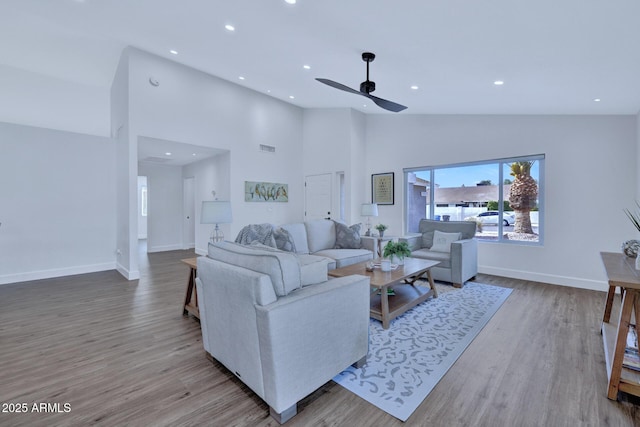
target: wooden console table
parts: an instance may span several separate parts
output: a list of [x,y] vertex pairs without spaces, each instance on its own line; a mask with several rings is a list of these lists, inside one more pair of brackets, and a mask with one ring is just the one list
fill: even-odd
[[[605,307],[601,332],[602,332],[607,373],[609,381],[607,395],[609,399],[617,400],[619,391],[640,396],[640,372],[623,367],[623,361],[629,327],[634,317],[634,322],[640,312],[640,271],[635,269],[635,260],[621,253],[602,252],[601,255],[608,279],[609,287]],[[618,324],[609,323],[616,287],[620,287],[623,295]]]
[[187,315],[190,313],[199,319],[200,318],[198,305],[197,292],[195,283],[197,271],[197,258],[191,258],[187,259],[182,259],[181,261],[186,264],[190,267],[190,271],[189,278],[187,284],[186,292],[183,307],[183,315]]

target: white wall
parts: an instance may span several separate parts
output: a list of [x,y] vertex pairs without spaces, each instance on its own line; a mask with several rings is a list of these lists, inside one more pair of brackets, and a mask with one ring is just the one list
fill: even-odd
[[156,252],[182,249],[183,197],[182,167],[147,163],[139,163],[138,173],[147,177],[148,195],[147,238],[147,252]]
[[[207,247],[211,233],[215,226],[212,224],[201,224],[201,209],[202,201],[208,201],[213,200],[212,190],[216,192],[216,198],[219,200],[229,200],[229,190],[220,191],[229,180],[230,173],[229,168],[229,153],[224,153],[183,167],[183,177],[194,177],[195,183],[195,249],[196,253],[203,255],[207,253]],[[225,236],[225,240],[234,240],[237,233],[232,234],[230,224],[220,224],[219,226]],[[232,206],[232,214],[235,218],[238,209]]]
[[81,84],[46,75],[12,67],[0,63],[0,91],[2,98],[0,105],[0,121],[25,125],[104,136],[110,136],[109,121],[109,93],[108,88],[87,84]]
[[392,230],[404,230],[403,187],[403,167],[431,166],[540,153],[546,154],[545,219],[544,246],[533,246],[480,243],[479,264],[482,272],[550,283],[605,290],[605,276],[599,256],[599,251],[619,251],[622,242],[636,234],[621,210],[632,204],[637,191],[636,118],[629,116],[468,116],[367,115],[367,152],[366,161],[368,174],[389,171],[395,172],[395,206],[381,208],[378,222],[388,223]]
[[[305,176],[330,173],[335,181],[337,172],[345,172],[345,193],[347,205],[345,207],[345,220],[349,223],[361,222],[360,211],[360,204],[371,200],[364,195],[365,187],[365,117],[362,113],[348,109],[304,109],[304,138],[303,163]],[[332,206],[333,218],[338,218],[339,194],[334,194]],[[337,188],[335,182],[331,188]]]
[[[302,110],[297,107],[162,58],[129,47],[125,52],[128,60],[129,86],[128,92],[130,127],[128,134],[130,142],[139,135],[229,150],[227,170],[228,174],[216,189],[221,198],[228,197],[232,204],[234,221],[225,235],[234,237],[245,224],[261,222],[283,223],[302,219],[303,209],[302,136]],[[244,181],[265,181],[287,183],[289,187],[289,203],[265,203],[261,204],[244,202]],[[264,154],[257,149],[261,143],[276,146],[277,154]],[[159,82],[159,87],[151,86],[147,81],[152,74]]]
[[115,184],[115,144],[108,138],[5,123],[0,123],[0,265],[0,284],[111,269],[115,268],[116,189]]

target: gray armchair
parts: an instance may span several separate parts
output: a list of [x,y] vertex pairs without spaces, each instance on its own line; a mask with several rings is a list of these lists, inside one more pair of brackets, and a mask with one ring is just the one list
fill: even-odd
[[350,365],[362,366],[365,362],[368,349],[369,306],[369,277],[355,275],[327,280],[327,258],[317,257],[312,261],[301,264],[297,255],[265,246],[245,246],[227,242],[209,244],[209,255],[197,259],[197,287],[204,350],[225,366],[270,406],[270,414],[282,424],[297,413],[297,402],[314,391]]
[[[454,287],[460,288],[468,280],[473,280],[477,273],[477,241],[474,237],[476,232],[476,223],[467,221],[454,221],[444,222],[424,219],[419,222],[419,235],[398,239],[408,243],[412,251],[412,257],[440,261],[439,265],[431,269],[433,279],[452,283]],[[450,252],[445,252],[434,246],[434,236],[436,231],[443,233],[460,233],[460,239],[450,244]]]

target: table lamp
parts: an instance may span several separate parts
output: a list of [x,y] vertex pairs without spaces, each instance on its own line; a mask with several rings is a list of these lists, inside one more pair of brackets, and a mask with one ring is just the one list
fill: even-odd
[[370,236],[371,234],[370,230],[371,226],[370,217],[378,217],[378,208],[377,204],[373,203],[363,203],[361,206],[361,216],[367,217],[366,225],[367,229],[365,236]]
[[218,224],[223,223],[232,223],[232,215],[231,206],[229,201],[202,201],[201,220],[201,224],[215,224],[215,228],[212,232],[210,238],[210,243],[219,242],[224,240],[224,234],[219,228]]

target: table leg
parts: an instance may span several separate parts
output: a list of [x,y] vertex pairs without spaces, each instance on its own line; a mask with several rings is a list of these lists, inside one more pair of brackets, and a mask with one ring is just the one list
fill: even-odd
[[617,400],[623,361],[630,321],[634,308],[637,303],[637,297],[638,291],[631,289],[627,289],[624,296],[620,315],[616,340],[608,389],[608,399]]
[[[609,290],[608,290],[604,313],[603,320],[604,323],[608,323],[610,319],[610,316],[612,308],[613,301],[615,293],[615,285],[609,285]],[[621,290],[622,292],[622,287]]]
[[388,329],[390,325],[389,312],[388,289],[387,285],[380,288],[381,294],[381,311],[382,323],[383,329]]
[[433,298],[437,298],[438,296],[437,290],[434,283],[431,273],[431,270],[427,270],[427,276],[429,283],[430,287],[433,291]]
[[[196,269],[191,268],[190,270],[187,288],[186,291],[185,298],[183,306],[183,316],[190,314],[186,308],[191,305],[192,296],[194,292],[195,286]],[[195,307],[197,307],[197,295],[196,298],[196,302]]]

